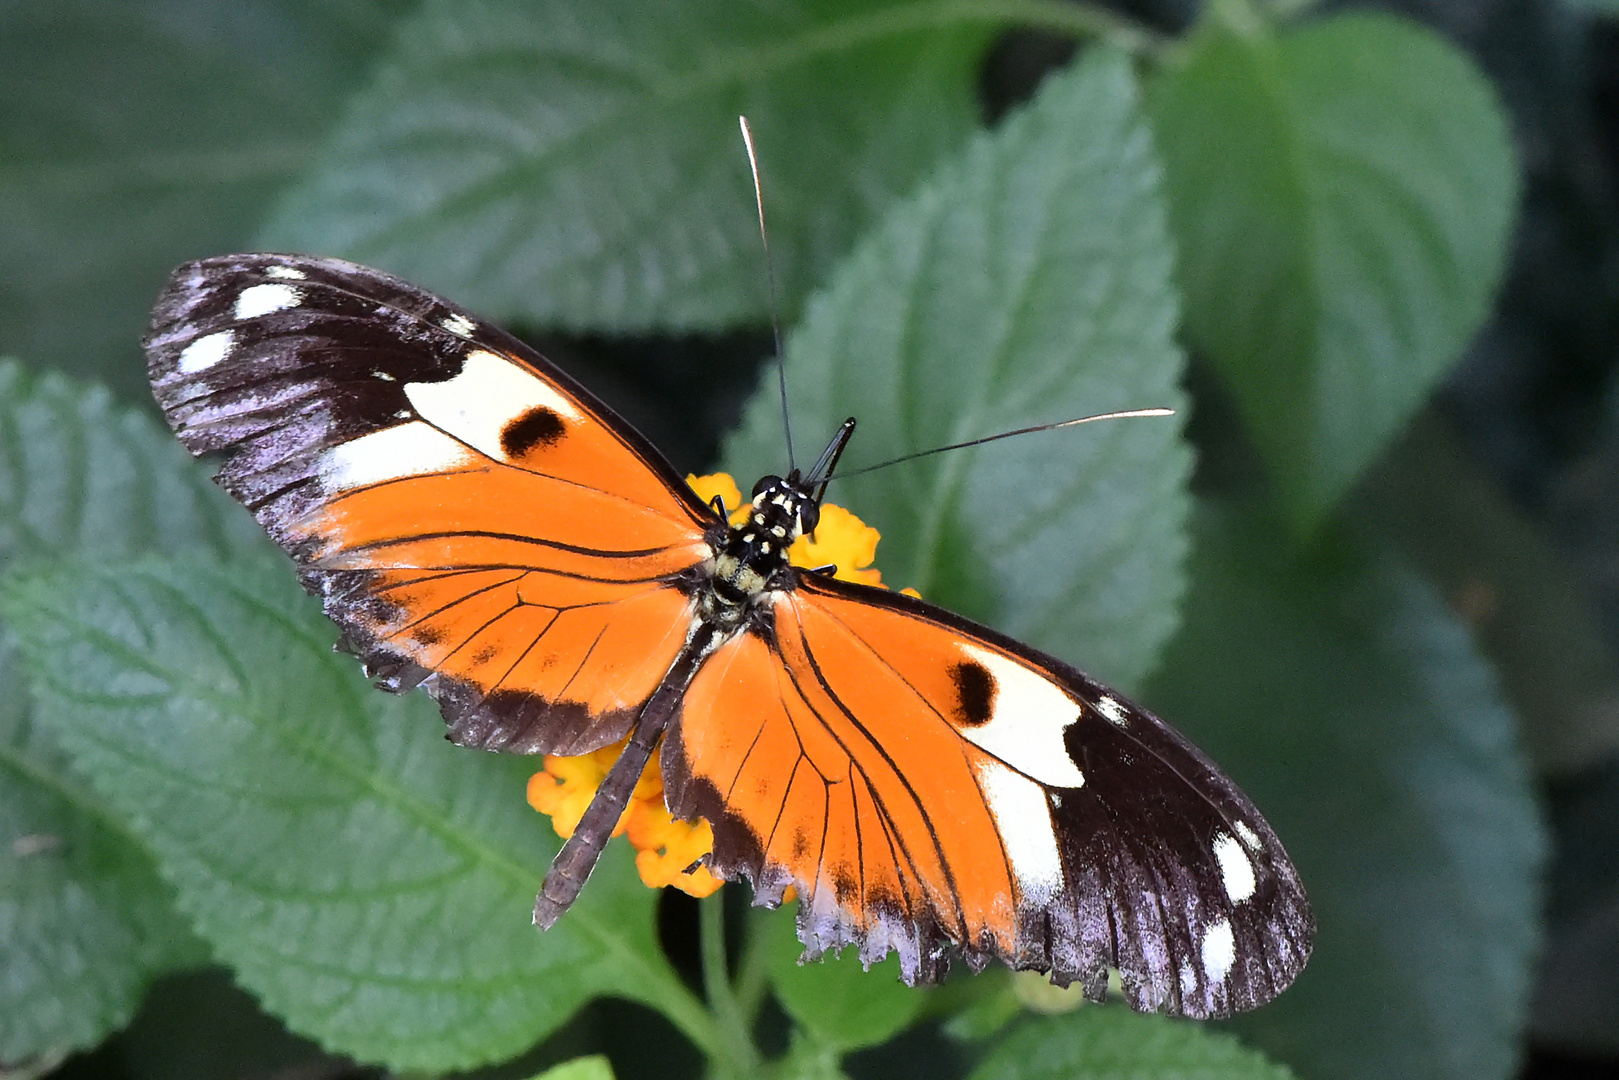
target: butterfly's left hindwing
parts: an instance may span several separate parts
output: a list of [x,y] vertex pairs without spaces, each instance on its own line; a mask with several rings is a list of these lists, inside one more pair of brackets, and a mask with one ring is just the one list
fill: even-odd
[[692,682],[683,712],[665,740],[664,772],[672,812],[709,819],[715,831],[714,869],[723,876],[746,873],[768,901],[795,883],[800,893],[800,933],[810,953],[855,944],[869,963],[896,949],[908,982],[938,977],[948,943],[958,944],[974,967],[995,956],[1018,968],[1049,969],[1058,983],[1080,982],[1091,997],[1102,996],[1109,966],[1119,969],[1127,999],[1138,1009],[1204,1017],[1229,1015],[1267,1001],[1293,980],[1308,956],[1314,923],[1294,870],[1273,833],[1247,798],[1190,744],[1148,712],[1060,662],[920,601],[804,574],[796,589],[778,594],[770,633],[745,635],[721,647]]
[[153,392],[179,437],[195,453],[223,453],[219,480],[297,561],[302,579],[371,667],[396,689],[420,683],[438,698],[458,742],[524,752],[581,753],[624,736],[683,644],[692,616],[690,570],[711,554],[704,535],[717,521],[651,447],[577,384],[517,340],[391,275],[337,260],[275,255],[239,255],[201,261],[177,269],[156,307],[147,346]]

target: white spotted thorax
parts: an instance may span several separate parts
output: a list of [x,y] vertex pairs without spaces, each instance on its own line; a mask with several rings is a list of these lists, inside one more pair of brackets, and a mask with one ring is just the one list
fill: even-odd
[[740,628],[747,611],[758,604],[769,592],[788,586],[782,576],[789,566],[788,549],[801,536],[814,530],[819,518],[819,503],[795,470],[786,477],[764,477],[756,487],[747,521],[730,527],[714,559],[709,586],[699,603],[700,616]]

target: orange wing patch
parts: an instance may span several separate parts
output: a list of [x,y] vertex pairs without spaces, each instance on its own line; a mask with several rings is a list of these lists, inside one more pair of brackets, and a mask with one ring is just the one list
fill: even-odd
[[678,589],[588,585],[535,573],[498,569],[412,580],[405,571],[379,575],[372,592],[390,602],[377,608],[394,616],[390,623],[372,624],[373,633],[423,666],[478,686],[483,693],[524,692],[556,702],[580,704],[594,714],[630,711],[650,696],[683,643],[692,605]]
[[[822,930],[810,953],[861,940],[862,959],[875,961],[895,947],[909,979],[931,970],[939,958],[922,952],[914,926],[933,925],[982,952],[1013,953],[1017,932],[1016,881],[975,772],[986,757],[961,740],[920,692],[897,681],[877,656],[821,613],[787,598],[777,605],[776,648],[750,634],[722,646],[693,680],[679,724],[666,739],[665,777],[689,775],[689,782],[669,792],[676,815],[739,820],[746,830],[716,831],[715,866],[727,877],[739,866],[761,868],[756,887],[767,899],[796,882],[802,909]],[[819,668],[839,673],[835,691],[816,674]]]

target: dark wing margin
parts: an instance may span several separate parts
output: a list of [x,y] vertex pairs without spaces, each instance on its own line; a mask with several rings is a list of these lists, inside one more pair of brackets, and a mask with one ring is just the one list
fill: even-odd
[[[297,562],[301,581],[343,629],[342,647],[357,654],[384,688],[403,691],[419,684],[438,700],[456,742],[519,752],[579,753],[621,738],[685,636],[687,571],[702,559],[715,518],[654,448],[578,383],[508,333],[394,276],[339,259],[242,253],[179,266],[158,299],[145,345],[154,396],[180,440],[194,453],[224,455],[217,479]],[[651,617],[652,628],[638,635],[632,628]]]
[[[714,872],[753,880],[761,903],[777,902],[789,882],[800,891],[799,928],[808,956],[854,944],[868,965],[895,949],[907,982],[936,981],[954,950],[976,969],[995,956],[1015,968],[1047,971],[1060,986],[1078,982],[1087,996],[1100,1001],[1114,968],[1131,1007],[1199,1018],[1227,1016],[1263,1005],[1293,981],[1309,957],[1315,924],[1296,872],[1275,834],[1248,798],[1197,749],[1151,713],[1071,667],[991,630],[907,596],[802,574],[798,588],[775,607],[774,623],[764,631],[789,703],[775,715],[755,706],[759,735],[782,761],[803,753],[827,773],[834,752],[847,753],[854,812],[842,814],[845,831],[858,832],[858,867],[835,845],[838,823],[810,822],[821,842],[813,863],[760,827],[767,816],[814,814],[814,804],[767,785],[767,770],[746,763],[696,717],[683,714],[666,741],[664,768],[672,811],[709,819],[715,833]],[[720,697],[717,710],[734,724],[750,716]],[[886,874],[897,887],[872,892]],[[702,672],[692,688],[706,702]]]

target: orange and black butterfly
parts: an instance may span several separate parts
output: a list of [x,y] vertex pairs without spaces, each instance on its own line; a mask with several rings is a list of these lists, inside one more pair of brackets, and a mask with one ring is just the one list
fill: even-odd
[[394,276],[339,260],[247,253],[183,265],[159,297],[146,345],[154,394],[179,437],[192,452],[224,454],[218,478],[290,555],[370,674],[393,692],[419,686],[437,700],[457,744],[520,753],[582,754],[630,737],[578,828],[556,857],[535,905],[535,922],[549,927],[577,895],[653,751],[659,750],[669,811],[713,826],[712,873],[752,881],[757,903],[773,905],[796,886],[799,935],[811,956],[850,944],[868,964],[896,951],[907,983],[940,978],[953,945],[975,970],[994,957],[1102,998],[1113,967],[1132,1007],[1200,1017],[1224,1016],[1268,1002],[1296,977],[1311,950],[1313,919],[1292,863],[1257,809],[1207,758],[1152,714],[1064,663],[921,600],[789,566],[787,546],[816,527],[822,494],[854,422],[843,425],[813,470],[760,480],[744,525],[699,499],[652,446],[579,384],[518,340]]

